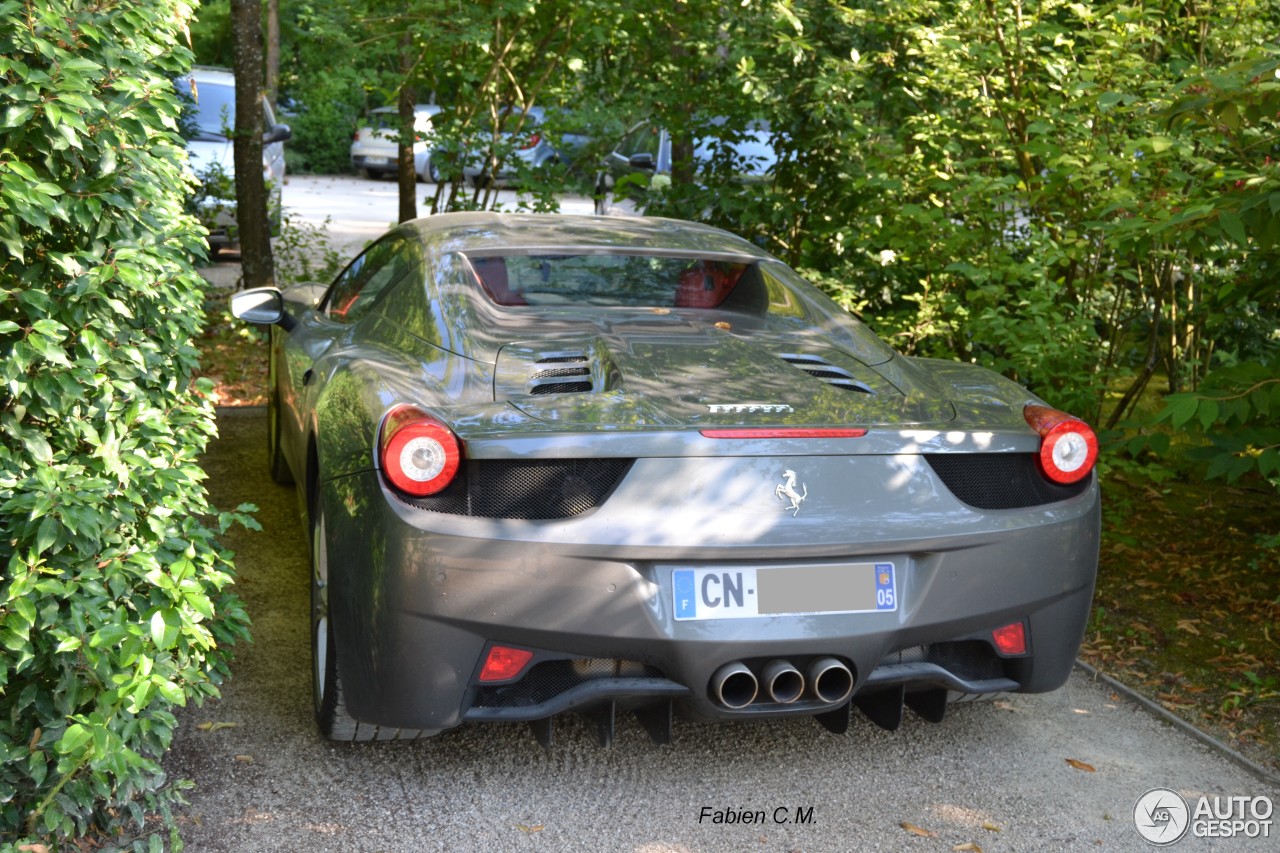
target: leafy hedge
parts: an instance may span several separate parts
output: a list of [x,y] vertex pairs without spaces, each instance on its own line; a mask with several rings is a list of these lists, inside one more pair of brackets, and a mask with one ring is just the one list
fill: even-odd
[[229,589],[233,569],[212,528],[249,520],[238,514],[213,515],[196,460],[214,431],[212,405],[189,381],[197,355],[190,342],[201,322],[201,283],[191,259],[203,251],[202,232],[181,208],[187,186],[176,122],[180,107],[169,81],[191,64],[181,36],[192,10],[185,0],[0,2],[0,486],[0,846],[86,837],[114,846],[143,845],[144,815],[166,810],[175,793],[158,764],[175,731],[174,706],[213,695],[226,670],[227,644],[247,636],[247,617]]

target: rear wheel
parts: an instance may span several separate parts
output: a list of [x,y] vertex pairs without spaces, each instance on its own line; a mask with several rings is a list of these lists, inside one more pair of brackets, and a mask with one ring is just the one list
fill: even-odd
[[268,400],[268,460],[270,475],[274,482],[285,485],[294,484],[294,478],[281,448],[281,420],[274,358],[269,355]]
[[330,740],[349,741],[372,739],[377,727],[367,726],[368,736],[361,737],[360,726],[346,711],[341,684],[337,669],[336,652],[328,608],[328,551],[326,537],[326,527],[323,509],[317,505],[313,514],[312,529],[311,618],[313,696],[316,720],[321,733]]
[[417,729],[402,729],[374,725],[357,721],[347,711],[342,683],[338,672],[336,643],[328,608],[329,566],[327,531],[323,506],[318,496],[313,500],[312,523],[311,625],[312,673],[314,711],[319,731],[328,739],[338,741],[405,740],[431,734]]

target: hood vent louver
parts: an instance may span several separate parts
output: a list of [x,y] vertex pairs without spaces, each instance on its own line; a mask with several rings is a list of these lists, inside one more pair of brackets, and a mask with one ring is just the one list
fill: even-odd
[[848,391],[870,394],[874,394],[873,390],[863,382],[857,380],[849,371],[832,364],[825,359],[817,355],[784,353],[779,355],[783,360],[833,387]]
[[544,353],[534,363],[534,368],[528,384],[528,393],[532,395],[542,395],[568,393],[590,393],[594,388],[588,355],[583,351]]

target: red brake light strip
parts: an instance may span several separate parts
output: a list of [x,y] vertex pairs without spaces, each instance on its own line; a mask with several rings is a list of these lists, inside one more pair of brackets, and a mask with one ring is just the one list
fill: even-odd
[[865,428],[712,428],[700,430],[700,434],[707,438],[728,439],[791,438],[861,438],[869,431]]

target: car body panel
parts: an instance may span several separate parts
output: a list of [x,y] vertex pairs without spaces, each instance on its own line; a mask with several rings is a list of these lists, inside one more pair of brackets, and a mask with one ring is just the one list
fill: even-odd
[[[197,135],[187,143],[188,165],[197,178],[207,185],[206,194],[200,201],[202,217],[210,231],[208,242],[215,249],[235,247],[238,243],[236,232],[236,202],[234,196],[234,145],[228,134],[235,121],[235,79],[233,73],[225,69],[198,66],[193,68],[189,78],[181,78],[175,83],[186,96],[192,98]],[[263,143],[263,172],[269,195],[269,206],[273,219],[279,219],[286,168],[283,140]],[[267,132],[282,127],[287,140],[288,126],[278,124],[270,102],[263,96],[264,128]]]
[[[478,135],[461,157],[464,179],[473,182],[492,181],[495,185],[504,186],[517,182],[522,173],[555,165],[571,163],[577,151],[590,140],[583,134],[563,130],[564,116],[556,111],[533,106],[523,111],[515,107],[500,110],[497,133],[491,123],[482,122]],[[495,173],[489,160],[490,153],[501,161]]]
[[[308,514],[324,516],[329,553],[328,612],[349,713],[373,726],[433,733],[469,720],[544,720],[564,710],[672,703],[700,720],[831,713],[841,708],[809,694],[795,703],[756,700],[744,708],[727,707],[709,685],[728,663],[786,658],[802,667],[831,658],[848,667],[857,702],[946,691],[1048,690],[1065,680],[1083,633],[1097,565],[1100,495],[1094,475],[1071,487],[1032,485],[1038,497],[980,508],[946,476],[941,460],[966,464],[980,479],[1034,464],[1041,443],[1021,409],[1044,402],[1009,380],[975,365],[902,357],[766,253],[715,228],[662,220],[451,213],[400,225],[356,260],[323,297],[314,285],[284,292],[291,328],[272,331],[283,449]],[[738,285],[754,296],[726,309],[497,305],[485,292],[484,259],[578,255],[621,250],[650,258],[708,256],[749,267]],[[898,604],[888,611],[701,619],[675,618],[673,572],[862,571],[867,564],[893,566]],[[445,423],[463,446],[463,474],[441,494],[420,499],[398,494],[383,477],[378,436],[389,413],[407,404]],[[484,651],[495,642],[533,650],[536,661],[517,684],[477,682]],[[534,393],[539,360],[571,359],[579,390]],[[536,674],[603,662],[618,662],[612,678],[568,676],[571,686],[542,696]],[[994,651],[990,631],[1012,621],[1027,626],[1030,649],[1010,656]],[[719,436],[718,429],[846,429],[837,434]],[[344,282],[367,273],[382,289],[344,302]],[[561,468],[573,471],[548,488],[539,477]]]
[[[352,170],[363,171],[374,177],[394,173],[397,169],[399,150],[398,139],[399,113],[397,107],[381,107],[370,111],[369,122],[357,128],[349,153]],[[432,118],[440,113],[442,108],[434,104],[417,104],[414,108],[414,126],[416,139],[413,147],[416,172],[422,180],[429,180],[428,162],[434,150]]]
[[[763,180],[770,173],[777,161],[777,153],[772,143],[772,134],[767,124],[754,121],[741,130],[728,129],[723,119],[712,123],[708,133],[694,139],[693,161],[699,170],[707,168],[717,161],[723,161],[732,168],[739,180],[748,183]],[[605,188],[611,189],[618,180],[628,176],[642,176],[647,179],[657,175],[670,176],[673,164],[673,139],[668,130],[646,121],[632,126],[616,147],[604,158],[602,165]],[[634,159],[637,154],[650,156],[646,164]]]

